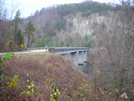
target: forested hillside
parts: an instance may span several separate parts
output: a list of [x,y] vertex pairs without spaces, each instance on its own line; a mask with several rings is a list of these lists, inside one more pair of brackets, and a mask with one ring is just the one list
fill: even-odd
[[[1,33],[5,33],[7,34],[2,34],[5,39],[0,42],[2,43],[0,46],[3,51],[14,50],[12,49],[5,49],[5,45],[6,43],[8,48],[8,42],[9,40],[15,41],[13,42],[9,42],[9,43],[14,44],[15,50],[19,50],[17,49],[21,46],[18,45],[24,44],[26,48],[27,47],[43,47],[47,43],[50,47],[55,46],[61,46],[59,47],[66,46],[82,46],[91,47],[94,42],[93,40],[89,41],[87,41],[89,36],[89,34],[94,34],[97,32],[91,30],[89,33],[81,33],[77,32],[73,33],[74,27],[78,27],[76,28],[79,29],[82,27],[80,26],[76,26],[75,22],[69,21],[67,19],[74,20],[72,19],[81,20],[78,18],[80,15],[81,19],[87,19],[87,21],[93,20],[89,18],[94,14],[97,14],[96,19],[100,16],[107,16],[109,12],[110,11],[114,12],[115,10],[119,10],[121,7],[118,5],[112,4],[108,4],[90,1],[85,1],[81,3],[58,5],[47,8],[42,8],[39,12],[38,10],[33,14],[30,16],[26,18],[21,18],[21,12],[19,9],[16,13],[14,18],[10,20],[6,20],[6,12],[3,11],[7,9],[5,9],[2,1],[1,2],[2,13],[1,16],[2,20],[1,24],[2,28],[1,31],[5,31]],[[30,22],[33,24],[31,27],[36,30],[30,30],[30,28],[28,28],[28,23]],[[84,28],[88,29],[89,26],[85,25],[87,24],[85,22]],[[100,22],[96,21],[93,23],[96,24]],[[89,27],[93,26],[92,22]],[[81,42],[77,42],[80,40],[81,38]],[[110,17],[111,16],[107,17],[110,18]],[[84,29],[83,29],[83,30],[87,31]]]
[[[59,47],[66,46],[82,46],[91,47],[91,44],[93,44],[93,41],[87,42],[87,39],[85,42],[85,38],[89,39],[86,37],[89,36],[90,33],[82,35],[81,34],[81,33],[74,33],[70,32],[73,31],[74,22],[67,22],[68,18],[72,21],[75,16],[78,21],[80,19],[78,18],[77,18],[79,13],[81,13],[81,15],[82,19],[86,19],[90,17],[90,16],[94,14],[103,15],[107,15],[108,11],[113,11],[120,8],[118,7],[120,6],[113,7],[112,5],[104,4],[106,3],[102,4],[97,2],[87,1],[85,1],[85,2],[74,4],[69,4],[59,5],[55,7],[45,8],[39,11],[36,11],[35,14],[34,14],[23,21],[24,26],[28,21],[32,21],[34,24],[36,28],[35,37],[35,43],[32,45],[35,46],[41,47],[45,45],[43,44],[47,44],[50,46],[61,46]],[[73,36],[70,34],[77,34],[77,36]],[[78,43],[78,40],[81,39],[81,42]],[[78,27],[77,27],[78,29],[80,28]],[[89,26],[84,26],[87,27]],[[61,33],[63,34],[60,34]]]
[[[134,97],[134,15],[134,0],[120,0],[120,5],[112,4],[108,4],[90,1],[86,1],[81,3],[71,4],[58,5],[47,8],[43,8],[39,11],[37,11],[32,15],[26,18],[21,18],[21,12],[19,9],[16,13],[14,18],[12,19],[7,18],[6,11],[4,7],[3,0],[0,0],[0,52],[18,51],[25,50],[29,47],[44,47],[46,43],[50,47],[89,47],[90,49],[89,54],[89,58],[88,62],[91,70],[90,74],[84,75],[78,71],[72,70],[72,66],[70,60],[65,66],[65,60],[58,57],[54,55],[47,59],[47,54],[42,60],[43,56],[38,55],[33,58],[33,56],[27,56],[27,54],[25,58],[22,54],[22,57],[16,56],[9,61],[5,61],[14,56],[14,55],[10,53],[0,58],[0,71],[1,89],[3,90],[1,94],[6,92],[6,95],[0,98],[4,98],[11,94],[13,99],[16,98],[20,98],[19,95],[15,96],[12,92],[10,88],[14,87],[18,81],[19,77],[15,73],[20,73],[18,67],[25,71],[22,75],[23,78],[26,72],[27,73],[26,69],[31,70],[32,77],[29,79],[37,83],[41,88],[42,86],[38,80],[44,78],[44,74],[47,76],[50,81],[49,82],[56,85],[54,89],[48,89],[49,93],[47,97],[42,94],[47,94],[43,89],[38,90],[44,93],[39,93],[38,100],[42,97],[48,100],[52,101],[51,98],[57,101],[57,97],[62,101],[65,99],[65,101],[76,101],[80,100],[87,101],[133,101]],[[31,79],[35,76],[32,70],[37,70],[36,66],[40,68],[39,74],[42,74],[36,79]],[[30,88],[30,93],[32,96],[28,93],[24,91],[24,92],[29,100],[33,98],[34,100],[33,90],[32,92]],[[65,73],[67,78],[66,79],[62,78],[59,81],[58,77],[61,77],[61,72]],[[17,81],[10,81],[8,84],[4,83],[4,80],[10,80],[11,74],[13,78],[11,80],[17,79]],[[13,89],[17,92],[21,92],[23,90],[19,85],[20,89]],[[5,91],[5,86],[7,87],[9,92]],[[56,91],[56,100],[53,98]],[[8,71],[5,67],[9,67],[10,73]],[[44,88],[50,83],[46,82]],[[63,94],[59,98],[59,92]],[[68,67],[71,69],[67,69],[62,67],[64,67]],[[24,67],[27,69],[22,68],[24,64],[26,64]],[[73,79],[69,75],[70,72],[73,78]],[[69,86],[65,85],[68,81]],[[74,93],[71,87],[73,87],[75,92]],[[54,76],[57,79],[52,80]],[[77,83],[73,80],[79,81],[79,83]],[[37,56],[41,56],[38,60]],[[36,67],[32,67],[34,63]],[[16,69],[12,69],[12,65]],[[6,77],[2,76],[4,75],[9,75]],[[64,84],[61,82],[65,80]],[[21,58],[24,61],[20,61]],[[73,72],[77,74],[75,76]],[[22,82],[27,79],[27,75],[26,78]],[[49,67],[54,68],[50,69]],[[22,62],[22,64],[18,62]],[[67,71],[69,70],[72,72]],[[21,86],[25,87],[24,85]]]

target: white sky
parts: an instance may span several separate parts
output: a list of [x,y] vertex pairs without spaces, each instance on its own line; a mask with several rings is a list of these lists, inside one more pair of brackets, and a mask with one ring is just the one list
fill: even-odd
[[[62,4],[73,3],[78,3],[86,0],[5,0],[7,1],[6,4],[7,2],[7,7],[10,13],[14,11],[15,14],[15,11],[13,10],[18,10],[18,8],[21,12],[21,17],[25,17],[29,16],[37,10],[39,10],[43,8],[44,7],[46,8],[47,7],[58,4]],[[116,2],[119,0],[91,0],[93,1],[104,2],[108,3],[109,2]]]

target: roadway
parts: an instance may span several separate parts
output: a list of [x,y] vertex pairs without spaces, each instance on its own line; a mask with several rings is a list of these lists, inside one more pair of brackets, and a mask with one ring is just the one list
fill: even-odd
[[[12,53],[16,54],[20,54],[31,53],[44,52],[48,51],[45,49],[40,49],[38,50],[31,50],[25,51],[15,52]],[[4,52],[6,53],[0,53],[0,55],[4,55],[9,52]]]
[[[15,54],[19,54],[30,53],[43,52],[50,51],[48,52],[53,53],[57,55],[63,54],[76,52],[79,51],[88,51],[88,48],[84,47],[51,47],[47,48],[43,47],[39,47],[35,48],[27,48],[28,50],[27,51],[13,52]],[[0,53],[0,55],[5,55],[7,52],[3,53]]]

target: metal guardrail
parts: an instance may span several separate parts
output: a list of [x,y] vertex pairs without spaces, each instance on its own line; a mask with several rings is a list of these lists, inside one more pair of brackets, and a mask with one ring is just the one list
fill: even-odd
[[34,50],[45,49],[50,52],[53,53],[63,51],[76,50],[89,49],[86,47],[34,47],[32,48],[27,48],[27,50]]
[[27,48],[27,50],[32,50],[43,49],[49,49],[46,47],[34,47],[32,48]]
[[49,48],[49,52],[53,53],[60,52],[70,51],[77,50],[88,50],[90,48],[82,47],[51,47],[53,48]]

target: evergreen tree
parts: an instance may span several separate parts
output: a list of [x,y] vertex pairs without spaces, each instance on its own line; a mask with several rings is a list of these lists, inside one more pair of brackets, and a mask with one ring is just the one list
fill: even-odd
[[24,39],[22,35],[21,30],[18,30],[17,35],[18,36],[16,36],[18,40],[17,41],[18,46],[19,45],[24,44]]
[[27,47],[31,47],[31,45],[34,41],[34,36],[33,32],[37,29],[33,26],[35,25],[30,21],[29,21],[26,26],[25,30],[25,34],[26,34],[28,40],[27,41]]
[[19,45],[18,40],[19,42],[20,38],[16,36],[19,36],[16,34],[20,33],[21,35],[20,31],[21,32],[19,28],[19,24],[21,24],[20,11],[19,9],[16,13],[14,20],[13,21],[14,29],[13,33],[14,31],[14,41],[16,45]]

